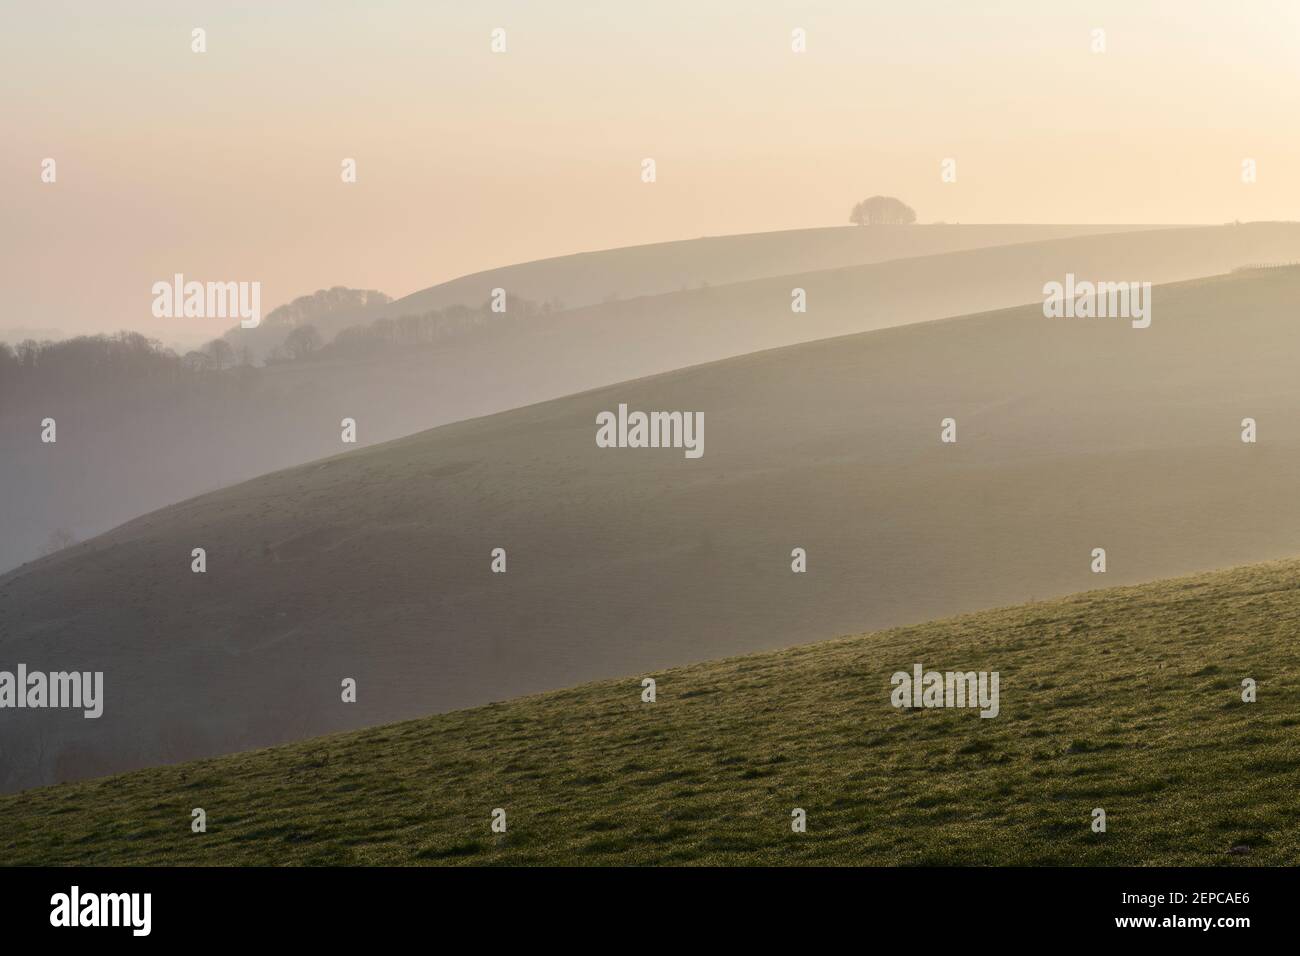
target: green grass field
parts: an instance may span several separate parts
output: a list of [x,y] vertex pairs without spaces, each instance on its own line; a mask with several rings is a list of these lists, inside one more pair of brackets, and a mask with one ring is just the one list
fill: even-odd
[[[1191,864],[1296,864],[1300,855],[1300,562],[1282,562],[1086,594],[768,653],[673,669],[287,746],[0,797],[0,862],[8,864]],[[917,662],[937,670],[998,670],[1001,675],[1001,716],[982,720],[974,710],[898,710],[889,705],[890,675]],[[1259,682],[1259,702],[1242,703],[1240,683],[1247,676]],[[507,811],[508,833],[492,834],[489,815],[497,806]],[[658,679],[658,702],[641,703],[641,677]],[[208,832],[191,833],[191,808],[206,809]],[[790,831],[793,807],[807,810],[807,833]],[[1107,812],[1108,832],[1091,832],[1093,807]]]

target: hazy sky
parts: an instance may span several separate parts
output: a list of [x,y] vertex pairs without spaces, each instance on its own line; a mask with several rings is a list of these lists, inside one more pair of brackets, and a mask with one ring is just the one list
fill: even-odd
[[[480,268],[578,251],[690,237],[842,224],[853,201],[880,191],[913,204],[922,222],[1195,222],[1300,218],[1300,6],[1296,0],[1052,0],[892,0],[746,0],[383,2],[7,0],[0,8],[0,127],[0,270],[6,327],[58,327],[70,333],[132,327],[167,339],[195,333],[194,321],[151,317],[151,284],[178,271],[196,280],[261,280],[264,312],[291,297],[331,285],[378,288],[396,297]],[[358,184],[339,181],[344,156],[358,160]],[[506,28],[508,53],[489,51],[492,28]],[[656,158],[658,182],[640,182],[641,158]],[[958,182],[940,182],[940,160],[956,158]],[[1242,185],[1241,161],[1258,160],[1258,183]],[[57,159],[57,184],[39,181],[44,157]],[[191,53],[191,29],[207,29],[207,53]],[[807,53],[791,53],[793,28],[807,30]],[[1106,30],[1107,53],[1091,53],[1092,29]]]

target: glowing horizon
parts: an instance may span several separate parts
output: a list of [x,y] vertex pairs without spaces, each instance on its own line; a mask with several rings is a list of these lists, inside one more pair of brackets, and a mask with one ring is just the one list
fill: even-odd
[[[1300,7],[1282,2],[1248,4],[1097,2],[1043,10],[1027,0],[1007,0],[970,10],[930,1],[870,9],[849,2],[630,6],[578,2],[543,9],[516,2],[445,8],[405,1],[365,5],[165,3],[151,0],[122,13],[87,4],[55,3],[8,13],[0,50],[15,78],[0,95],[11,146],[0,159],[6,222],[2,252],[10,310],[0,327],[53,327],[70,334],[130,328],[170,338],[178,327],[150,315],[151,283],[180,272],[202,279],[262,281],[265,310],[318,288],[343,285],[401,296],[469,272],[574,252],[716,235],[845,225],[851,204],[872,193],[896,195],[915,207],[920,222],[1197,223],[1300,218],[1300,132]],[[339,181],[344,157],[357,159],[358,183]],[[1258,163],[1258,182],[1243,184],[1239,171],[1247,157]],[[791,29],[807,30],[807,53],[791,52]],[[191,52],[192,28],[207,30],[207,53]],[[57,160],[57,183],[41,183],[41,161]],[[657,182],[641,182],[640,162],[656,159]],[[489,50],[495,27],[507,30],[507,52]],[[957,182],[941,182],[940,163],[956,159]],[[1106,52],[1090,50],[1096,28],[1105,29]]]

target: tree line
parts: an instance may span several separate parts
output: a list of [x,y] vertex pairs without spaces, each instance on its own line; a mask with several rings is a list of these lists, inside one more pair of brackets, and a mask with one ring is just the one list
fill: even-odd
[[[52,396],[96,395],[121,388],[154,385],[187,385],[253,379],[263,371],[249,350],[221,337],[183,355],[138,332],[124,331],[53,341],[26,340],[14,346],[0,342],[0,405]],[[298,324],[265,358],[266,367],[328,359],[347,361],[450,342],[465,336],[491,334],[522,321],[534,320],[564,309],[558,299],[540,303],[514,298],[505,313],[492,312],[489,302],[476,307],[456,305],[419,314],[408,314],[343,328],[327,343],[312,323]]]
[[386,317],[342,329],[327,344],[312,325],[301,325],[292,330],[283,343],[272,350],[267,359],[269,365],[313,359],[355,359],[415,347],[437,345],[465,337],[499,332],[518,323],[545,317],[565,309],[562,301],[554,299],[539,303],[516,298],[511,300],[506,312],[494,312],[488,302],[476,307],[455,305],[418,314],[406,314],[392,318]]

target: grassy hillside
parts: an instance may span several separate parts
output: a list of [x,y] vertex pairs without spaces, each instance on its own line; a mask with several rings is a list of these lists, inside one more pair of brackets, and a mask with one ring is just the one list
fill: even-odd
[[[529,698],[261,751],[0,797],[0,861],[10,864],[1061,864],[1295,864],[1300,852],[1300,649],[1300,562],[1288,561],[1069,597],[785,650],[658,672],[658,701],[641,703],[640,674]],[[999,670],[1001,715],[987,720],[968,710],[896,710],[889,704],[890,674],[918,662],[935,669]],[[208,833],[189,832],[193,807],[207,811]],[[1107,833],[1092,833],[1089,825],[1094,807],[1107,811]],[[1258,703],[1240,701],[1243,677],[1258,681]],[[807,810],[807,833],[790,832],[793,807]],[[490,813],[506,809],[507,834],[490,833]]]
[[[1156,289],[1152,327],[1136,331],[1124,320],[1050,320],[1035,306],[806,344],[651,377],[449,426],[262,477],[149,514],[99,538],[0,577],[0,661],[105,671],[110,700],[101,720],[13,711],[0,725],[2,786],[11,789],[265,746],[613,677],[1079,591],[1101,583],[1089,570],[1092,548],[1108,549],[1107,585],[1131,583],[1300,554],[1300,429],[1294,305],[1300,298],[1300,269],[1241,274]],[[705,455],[692,461],[677,450],[598,449],[594,417],[623,403],[634,409],[687,409],[706,415]],[[342,676],[366,688],[355,707],[335,706]],[[1259,422],[1259,443],[1241,443],[1239,422],[1248,415]],[[790,550],[808,549],[809,574],[790,574]],[[940,420],[958,420],[958,444],[939,443]],[[207,574],[190,573],[192,548],[207,549]],[[490,552],[508,551],[508,574],[490,573]]]

